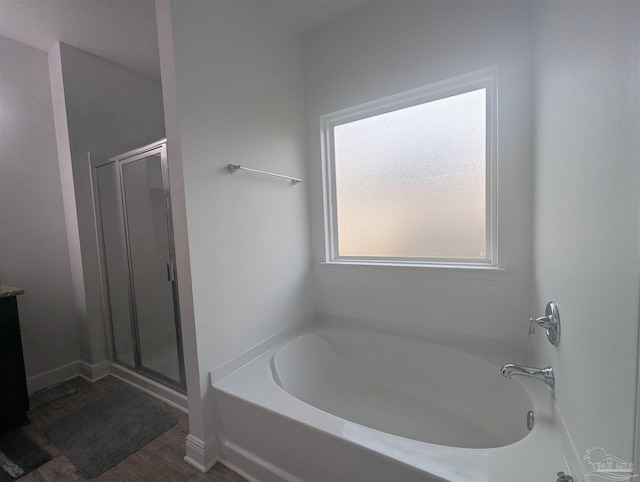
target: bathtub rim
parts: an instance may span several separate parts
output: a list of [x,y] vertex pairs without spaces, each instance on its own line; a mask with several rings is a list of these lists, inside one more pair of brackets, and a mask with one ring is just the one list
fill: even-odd
[[275,346],[307,330],[322,327],[329,329],[346,330],[352,330],[417,339],[463,351],[488,361],[502,363],[506,359],[514,363],[529,363],[528,355],[523,357],[522,353],[527,353],[531,342],[525,341],[492,337],[476,334],[467,334],[446,330],[400,323],[394,323],[350,317],[337,316],[323,313],[313,313],[306,316],[296,323],[249,348],[237,356],[212,369],[209,373],[211,384],[217,383]]

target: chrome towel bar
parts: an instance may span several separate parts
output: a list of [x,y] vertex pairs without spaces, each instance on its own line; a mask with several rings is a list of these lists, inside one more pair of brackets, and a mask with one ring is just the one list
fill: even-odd
[[239,170],[243,170],[261,174],[272,176],[276,177],[290,180],[292,185],[294,185],[302,182],[301,179],[269,172],[255,169],[242,166],[243,165],[228,164],[227,169],[231,175]]

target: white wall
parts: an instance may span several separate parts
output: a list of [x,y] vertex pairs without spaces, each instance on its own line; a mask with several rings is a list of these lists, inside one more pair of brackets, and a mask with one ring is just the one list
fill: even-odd
[[26,372],[28,377],[77,361],[79,350],[78,326],[80,317],[74,301],[64,216],[61,181],[58,166],[53,110],[47,57],[46,53],[4,37],[0,37],[0,158],[0,276],[2,282],[22,288],[27,292],[18,298]]
[[554,298],[559,304],[563,335],[558,348],[547,344],[544,332],[535,334],[534,354],[540,365],[552,365],[557,372],[556,399],[581,459],[586,450],[599,446],[628,462],[632,461],[634,402],[638,379],[636,369],[639,291],[639,230],[640,74],[640,3],[630,2],[544,2],[536,7],[536,205],[535,228],[537,311],[542,314],[546,302]]
[[[309,34],[305,40],[306,91],[313,255],[318,311],[324,315],[396,323],[506,339],[525,339],[532,306],[532,219],[533,213],[531,37],[530,9],[526,2],[468,2],[376,1]],[[499,266],[506,269],[503,273],[486,275],[440,269],[351,267],[322,265],[324,249],[319,119],[321,115],[491,66],[498,66],[498,148],[499,180],[498,193]]]
[[67,126],[74,185],[85,296],[86,311],[81,328],[81,358],[92,365],[107,358],[105,339],[104,317],[99,268],[99,258],[88,156],[88,152],[95,152],[110,157],[148,144],[165,137],[161,86],[159,82],[68,45],[60,43],[60,58],[64,93],[57,94],[63,96],[66,107]]
[[[312,255],[317,311],[332,316],[389,322],[518,340],[527,340],[528,316],[541,313],[547,300],[559,301],[564,335],[559,348],[548,346],[542,333],[536,333],[534,355],[538,364],[551,364],[557,369],[557,399],[579,453],[598,445],[626,460],[631,460],[638,311],[638,124],[638,5],[630,3],[550,3],[535,7],[536,23],[528,2],[374,2],[306,36],[304,46],[308,179],[304,172],[301,52],[297,40],[285,33],[261,2],[217,1],[171,2],[178,116],[169,135],[181,143],[186,211],[193,290],[193,324],[185,327],[197,349],[198,383],[193,406],[204,410],[199,436],[204,439],[212,433],[207,372],[313,311],[307,256]],[[438,270],[324,267],[319,116],[323,114],[493,65],[499,69],[499,234],[501,274],[479,275]],[[293,187],[245,173],[226,174],[226,163],[240,163],[303,177],[307,183]],[[312,253],[307,252],[306,190],[310,188]]]
[[[298,38],[286,31],[264,3],[249,1],[215,1],[171,2],[171,13],[182,163],[183,167],[195,327],[200,378],[198,387],[189,386],[190,406],[201,405],[204,409],[204,429],[192,423],[192,432],[202,439],[212,437],[213,404],[208,397],[208,375],[210,371],[262,341],[306,318],[313,312],[310,267],[303,98],[302,49]],[[294,186],[285,181],[243,172],[231,175],[225,170],[228,162],[305,178],[305,183]],[[162,58],[167,48],[161,39],[160,48]],[[203,400],[193,404],[193,396],[201,396]],[[168,130],[170,142],[175,132]]]

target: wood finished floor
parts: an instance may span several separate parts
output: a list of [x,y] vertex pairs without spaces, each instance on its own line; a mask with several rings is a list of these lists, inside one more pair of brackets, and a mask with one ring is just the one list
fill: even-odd
[[[151,401],[179,418],[177,424],[100,476],[90,480],[100,482],[132,481],[167,482],[246,482],[246,480],[220,463],[216,464],[208,473],[203,474],[182,460],[185,454],[185,440],[188,433],[188,415],[150,396],[143,394]],[[80,481],[85,480],[70,462],[44,434],[44,430],[51,422],[68,415],[74,411],[99,399],[116,390],[124,388],[136,389],[110,375],[92,384],[79,377],[66,383],[62,386],[65,390],[78,389],[75,394],[65,396],[34,409],[28,413],[31,423],[19,429],[52,455],[52,460],[21,478],[20,482],[41,482]]]

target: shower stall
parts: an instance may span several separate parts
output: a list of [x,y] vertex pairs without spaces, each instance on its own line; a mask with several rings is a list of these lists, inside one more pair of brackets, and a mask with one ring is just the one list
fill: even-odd
[[112,360],[145,377],[184,393],[186,389],[179,312],[166,148],[166,139],[108,159],[90,153],[98,234],[102,258],[102,272],[108,322],[108,336]]

